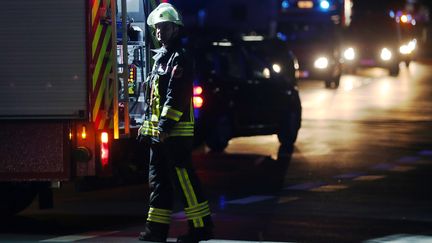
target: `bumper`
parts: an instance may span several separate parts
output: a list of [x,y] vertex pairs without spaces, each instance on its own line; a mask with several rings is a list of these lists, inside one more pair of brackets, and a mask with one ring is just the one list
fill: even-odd
[[344,63],[344,66],[347,67],[353,68],[356,67],[375,67],[390,68],[398,64],[400,61],[399,59],[389,60],[391,61],[386,61],[370,58],[365,58],[358,60]]
[[296,76],[300,79],[311,79],[326,80],[330,80],[339,76],[340,74],[340,70],[339,72],[337,66],[333,65],[328,67],[324,69],[319,69],[312,66],[301,66],[299,70],[296,71]]

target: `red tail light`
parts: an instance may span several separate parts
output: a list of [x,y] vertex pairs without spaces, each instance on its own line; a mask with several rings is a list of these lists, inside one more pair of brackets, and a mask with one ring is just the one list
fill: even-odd
[[107,166],[109,161],[109,140],[108,133],[106,132],[102,132],[101,135],[101,155],[101,163],[103,167]]
[[203,91],[202,87],[200,86],[194,86],[193,91],[193,96],[194,94],[193,101],[194,108],[201,108],[203,106],[204,100],[201,95],[202,95]]
[[203,90],[201,86],[194,86],[193,93],[194,96],[197,96],[202,94]]

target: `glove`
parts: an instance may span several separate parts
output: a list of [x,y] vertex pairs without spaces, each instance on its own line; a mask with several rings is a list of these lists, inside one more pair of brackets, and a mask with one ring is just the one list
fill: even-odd
[[169,137],[168,133],[164,132],[160,132],[158,136],[152,136],[151,139],[152,144],[159,144],[165,142],[165,140]]

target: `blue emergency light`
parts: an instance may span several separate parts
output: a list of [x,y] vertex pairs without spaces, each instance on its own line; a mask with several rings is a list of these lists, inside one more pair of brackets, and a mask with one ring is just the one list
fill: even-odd
[[287,0],[282,1],[282,5],[281,3],[282,9],[286,9],[290,7],[289,1]]
[[330,5],[329,1],[323,0],[325,1],[321,1],[320,3],[320,7],[324,10],[328,10],[330,6]]

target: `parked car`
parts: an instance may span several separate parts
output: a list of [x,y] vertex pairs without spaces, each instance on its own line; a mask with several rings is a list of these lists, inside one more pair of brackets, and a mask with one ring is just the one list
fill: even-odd
[[[224,39],[220,41],[211,41],[193,45],[192,53],[195,59],[196,75],[194,91],[196,126],[196,135],[197,143],[205,142],[212,151],[223,151],[227,146],[229,141],[232,137],[272,134],[277,133],[280,142],[284,145],[291,146],[296,140],[301,123],[301,104],[298,90],[296,85],[295,68],[295,59],[287,54],[284,62],[271,61],[256,49],[249,43]],[[266,45],[265,42],[255,44]],[[274,52],[282,51],[275,48]]]

